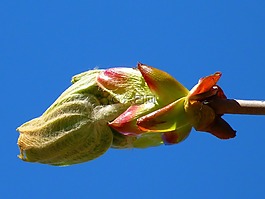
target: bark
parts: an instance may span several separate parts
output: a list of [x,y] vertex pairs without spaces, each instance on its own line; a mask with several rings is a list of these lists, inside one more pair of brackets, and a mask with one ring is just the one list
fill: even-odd
[[227,99],[215,99],[215,100],[208,102],[207,101],[207,105],[211,106],[215,111],[218,114],[240,114],[259,115],[265,115],[265,101],[260,100],[245,100]]

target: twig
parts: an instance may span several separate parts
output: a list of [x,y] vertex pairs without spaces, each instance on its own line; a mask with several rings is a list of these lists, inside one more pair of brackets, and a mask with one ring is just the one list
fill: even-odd
[[214,100],[209,102],[208,105],[212,107],[218,115],[219,114],[241,114],[260,115],[265,115],[265,101],[251,100],[246,100],[226,99],[216,99]]

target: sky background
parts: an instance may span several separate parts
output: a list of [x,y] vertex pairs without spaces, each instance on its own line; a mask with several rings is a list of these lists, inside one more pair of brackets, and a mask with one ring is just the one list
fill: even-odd
[[246,99],[265,99],[264,91],[265,79],[265,1],[261,0],[198,1],[194,0],[182,1],[178,0],[156,1],[129,0],[125,1],[72,1],[68,0],[60,1],[17,1],[1,0],[0,5],[0,31],[1,101],[0,105],[1,137],[0,194],[1,198],[140,198],[199,198],[232,199],[265,198],[265,134],[264,130],[265,116],[251,116],[229,115],[224,117],[237,132],[236,138],[229,140],[220,140],[206,133],[199,133],[193,130],[189,138],[181,144],[172,146],[164,146],[142,150],[135,149],[125,150],[110,150],[98,159],[81,164],[68,167],[58,167],[24,162],[17,158],[19,151],[16,143],[19,134],[14,130],[23,123],[42,114],[46,109],[70,84],[71,76],[95,67],[104,68],[119,66],[135,67],[138,61],[148,64],[168,72],[189,89],[196,84],[199,78],[221,70],[223,75],[219,83],[229,98]]

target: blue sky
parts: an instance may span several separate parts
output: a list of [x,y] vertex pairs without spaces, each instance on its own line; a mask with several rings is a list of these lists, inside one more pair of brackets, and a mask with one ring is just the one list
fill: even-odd
[[19,134],[14,130],[24,122],[40,115],[70,84],[70,80],[73,75],[95,67],[104,68],[119,66],[135,66],[138,61],[157,67],[171,74],[189,89],[203,76],[219,71],[223,73],[220,84],[229,98],[246,99],[264,99],[265,45],[265,2],[260,0],[244,1],[194,1],[142,1],[138,0],[118,1],[13,1],[1,0],[0,5],[0,32],[1,100],[1,129],[2,141],[0,146],[2,151],[0,171],[1,175],[0,195],[6,198],[160,198],[263,198],[265,194],[264,184],[265,180],[265,139],[264,126],[265,116],[250,116],[230,115],[224,116],[237,132],[236,138],[224,141],[205,133],[199,133],[193,130],[189,138],[179,145],[165,146],[143,150],[132,149],[128,150],[111,150],[94,161],[68,167],[58,167],[22,162],[17,157],[19,151],[16,143]]

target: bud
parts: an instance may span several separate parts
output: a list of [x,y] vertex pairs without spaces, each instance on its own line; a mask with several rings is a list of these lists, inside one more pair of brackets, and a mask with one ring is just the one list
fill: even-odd
[[18,143],[20,150],[19,158],[26,161],[62,166],[80,163],[94,159],[106,152],[110,148],[120,149],[133,148],[144,148],[156,146],[163,144],[169,145],[178,143],[186,139],[193,127],[198,131],[208,132],[222,139],[228,139],[235,136],[235,132],[226,121],[222,119],[220,115],[216,114],[213,108],[208,106],[208,102],[217,98],[226,98],[221,88],[216,85],[221,76],[220,72],[200,79],[198,83],[189,91],[168,73],[152,67],[139,63],[137,68],[112,68],[105,70],[91,70],[77,75],[72,78],[72,85],[65,91],[58,98],[41,116],[25,123],[16,129],[20,132]]

